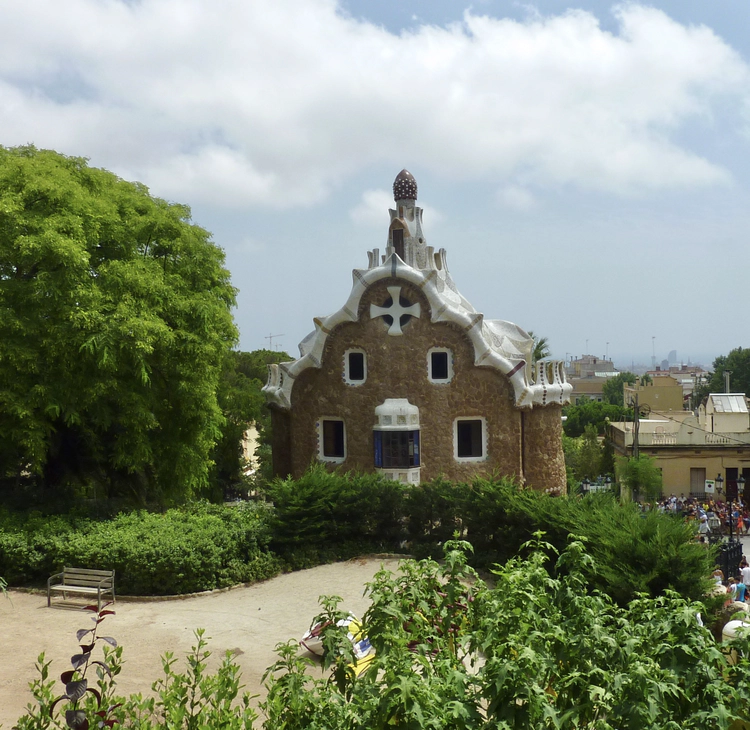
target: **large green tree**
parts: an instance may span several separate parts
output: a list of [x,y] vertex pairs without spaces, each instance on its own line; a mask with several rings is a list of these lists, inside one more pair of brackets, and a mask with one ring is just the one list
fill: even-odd
[[739,347],[730,351],[729,355],[721,355],[714,360],[713,371],[709,380],[707,393],[723,393],[725,389],[724,371],[730,371],[730,388],[732,392],[750,394],[750,348]]
[[209,233],[190,222],[190,209],[152,197],[143,185],[124,181],[107,171],[89,167],[85,160],[29,147],[0,148],[0,468],[3,475],[33,474],[46,487],[99,484],[108,492],[160,498],[183,497],[206,487],[212,449],[224,420],[216,398],[217,384],[225,356],[237,335],[230,309],[236,300],[221,250],[211,242]]
[[624,384],[635,384],[638,376],[628,371],[619,373],[606,381],[602,387],[602,397],[605,402],[612,405],[624,406]]
[[578,404],[566,406],[563,412],[566,417],[563,427],[565,434],[571,437],[583,436],[587,425],[594,424],[599,435],[605,435],[607,421],[618,421],[632,419],[632,410],[606,403],[583,399]]
[[528,334],[534,340],[534,348],[532,352],[532,361],[535,362],[550,357],[551,353],[547,337],[538,337],[533,331],[529,330]]
[[641,454],[638,458],[628,458],[622,457],[617,460],[616,469],[618,481],[629,489],[633,499],[640,499],[650,502],[655,502],[662,496],[662,472],[656,465],[654,459]]

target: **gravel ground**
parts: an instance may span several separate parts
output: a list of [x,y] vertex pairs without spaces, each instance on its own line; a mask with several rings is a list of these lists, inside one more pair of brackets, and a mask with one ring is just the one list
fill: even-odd
[[[382,566],[396,572],[398,559],[369,557],[287,574],[259,584],[177,600],[117,601],[115,616],[108,617],[102,625],[103,633],[115,637],[124,648],[124,668],[118,679],[119,694],[127,695],[137,692],[148,693],[153,681],[161,675],[161,656],[167,651],[173,652],[183,666],[182,658],[195,642],[194,629],[205,628],[213,655],[213,667],[228,649],[235,653],[247,692],[262,695],[261,676],[276,659],[274,646],[291,638],[300,639],[319,610],[318,598],[322,595],[337,595],[343,598],[342,608],[361,616],[370,602],[363,594],[365,585]],[[10,600],[0,599],[0,725],[7,729],[12,727],[31,700],[27,684],[37,676],[34,663],[42,651],[52,661],[52,677],[70,668],[69,657],[77,651],[76,629],[90,627],[89,614],[80,612],[81,602],[64,605],[61,597],[54,598],[51,609],[46,606],[46,595],[9,591]]]

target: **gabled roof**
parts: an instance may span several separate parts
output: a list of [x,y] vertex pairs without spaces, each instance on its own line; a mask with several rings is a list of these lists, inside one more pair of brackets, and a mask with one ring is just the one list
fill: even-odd
[[370,252],[370,268],[353,270],[353,286],[347,302],[335,314],[314,319],[315,329],[299,344],[300,358],[294,361],[269,366],[269,380],[263,390],[270,403],[283,409],[291,408],[291,393],[294,380],[309,367],[320,368],[326,340],[338,325],[356,321],[361,297],[376,282],[389,279],[402,279],[420,288],[430,304],[432,322],[448,322],[465,331],[473,346],[476,366],[494,368],[509,378],[514,390],[515,405],[520,408],[530,408],[554,403],[563,404],[569,402],[572,386],[566,382],[563,361],[541,361],[532,368],[530,364],[534,343],[529,334],[513,323],[500,320],[485,320],[458,291],[448,273],[444,250],[439,251],[424,270],[407,265],[393,252],[378,265],[379,251]]

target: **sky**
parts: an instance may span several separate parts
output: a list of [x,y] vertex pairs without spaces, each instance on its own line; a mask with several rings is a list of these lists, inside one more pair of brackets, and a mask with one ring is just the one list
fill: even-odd
[[750,344],[750,3],[740,0],[633,3],[485,0],[27,0],[0,0],[0,146],[30,144],[77,156],[148,186],[153,195],[191,206],[194,222],[209,230],[223,251],[238,295],[236,313],[241,349],[278,348],[297,356],[297,345],[313,327],[312,319],[338,310],[350,295],[352,268],[367,268],[367,250],[385,247],[394,178],[405,167],[417,178],[427,244],[446,249],[451,274],[462,294],[489,319],[506,319],[547,338],[553,357],[611,356],[620,367],[663,360],[674,349],[678,362],[710,364],[716,356]]

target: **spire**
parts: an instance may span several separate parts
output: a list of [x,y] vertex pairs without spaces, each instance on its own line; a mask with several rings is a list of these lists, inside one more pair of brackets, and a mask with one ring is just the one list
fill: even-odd
[[411,173],[404,168],[396,177],[393,184],[394,201],[405,200],[417,201],[417,192],[418,190],[416,181]]

